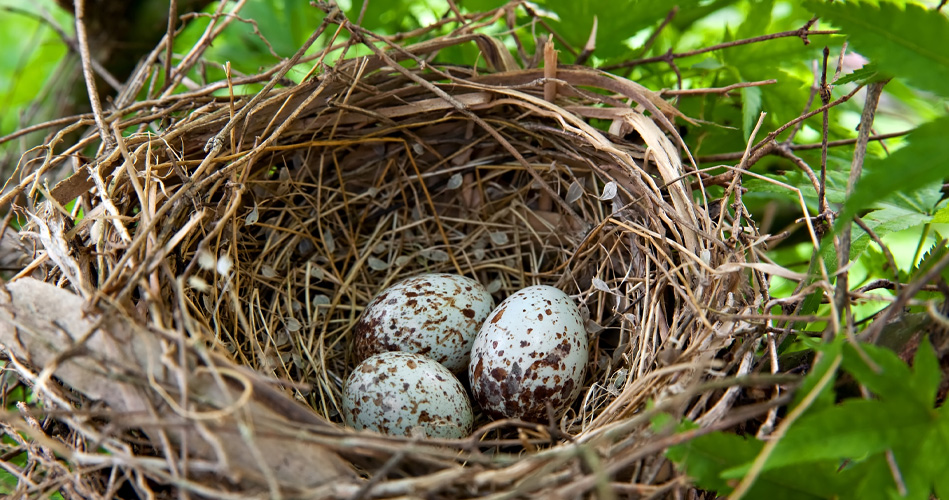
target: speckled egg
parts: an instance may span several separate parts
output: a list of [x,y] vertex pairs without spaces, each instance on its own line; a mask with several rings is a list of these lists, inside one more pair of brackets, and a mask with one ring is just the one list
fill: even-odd
[[575,400],[580,391],[584,370],[589,354],[588,340],[579,311],[571,298],[558,289],[548,286],[531,286],[515,293],[502,302],[488,317],[474,341],[469,371],[473,397],[486,414],[494,418],[517,418],[538,422],[546,422],[548,418],[546,403],[550,403],[558,416]]
[[402,351],[422,354],[442,364],[453,372],[460,372],[467,367],[472,343],[481,325],[493,307],[493,300],[485,288],[475,280],[463,276],[450,274],[427,274],[400,280],[377,295],[369,304],[354,327],[356,360],[360,361],[376,354],[389,351]]
[[349,377],[344,385],[342,399],[343,415],[346,425],[358,429],[369,429],[385,434],[403,436],[416,436],[423,432],[426,437],[441,438],[461,438],[470,435],[473,418],[471,405],[463,387],[456,377],[442,365],[424,356],[406,352],[385,352],[371,357],[362,362]]

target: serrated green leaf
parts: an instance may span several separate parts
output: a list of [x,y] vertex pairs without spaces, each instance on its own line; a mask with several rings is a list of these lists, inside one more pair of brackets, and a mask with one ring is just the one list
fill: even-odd
[[949,205],[939,210],[934,214],[933,219],[933,223],[949,223]]
[[[941,238],[937,232],[937,237],[939,238],[921,258],[918,264],[913,269],[907,278],[909,280],[914,280],[920,278],[929,272],[933,267],[937,263],[949,252],[949,248],[946,240]],[[941,275],[944,280],[949,281],[949,268],[943,268]]]
[[[842,365],[846,371],[853,375],[857,381],[878,397],[891,401],[900,401],[918,408],[928,409],[930,405],[916,393],[909,390],[908,382],[913,374],[910,369],[892,350],[868,344],[860,344],[861,352],[857,351],[852,345],[848,344],[843,347],[844,356]],[[868,365],[864,357],[868,356],[875,366]]]
[[[865,173],[857,183],[851,197],[846,202],[838,220],[843,221],[848,220],[858,211],[873,205],[877,201],[898,192],[911,194],[920,189],[940,182],[949,175],[946,165],[945,143],[949,126],[949,117],[942,117],[921,126],[907,136],[907,145],[884,159],[867,159],[865,166]],[[934,203],[925,209],[932,210]]]
[[760,87],[741,87],[743,127],[744,139],[747,141],[759,118],[759,114],[761,110],[761,91]]
[[724,493],[730,491],[731,487],[726,480],[721,477],[721,472],[736,463],[743,463],[754,458],[760,451],[764,443],[754,440],[745,439],[737,435],[715,432],[698,438],[681,445],[671,447],[667,452],[667,456],[684,466],[687,473],[700,487]]
[[[849,400],[844,404],[814,412],[809,412],[792,426],[772,453],[764,466],[766,470],[819,460],[832,460],[860,458],[868,454],[882,452],[907,439],[919,439],[930,420],[925,413],[921,414],[917,409],[900,405],[890,405],[877,400]],[[725,478],[741,478],[751,466],[750,462],[722,472]]]
[[[734,464],[753,460],[763,447],[763,443],[754,439],[721,432],[714,432],[669,449],[666,456],[684,468],[687,474],[702,488],[716,491],[720,496],[732,492],[734,483],[722,476],[722,472]],[[814,460],[793,467],[779,468],[763,472],[749,490],[745,498],[789,499],[827,498],[846,492],[849,477],[837,473],[838,463]]]
[[941,13],[915,3],[898,4],[893,2],[825,2],[810,0],[804,4],[824,20],[841,28],[848,37],[854,50],[876,62],[882,71],[905,79],[915,86],[949,97],[949,42],[949,20]]
[[866,65],[848,74],[843,76],[834,82],[834,85],[841,85],[854,82],[868,83],[872,82],[881,81],[889,79],[892,75],[881,73],[875,63],[869,63]]
[[[894,461],[911,498],[925,499],[933,487],[942,487],[945,468],[944,450],[949,446],[949,420],[944,408],[934,409],[935,395],[942,376],[932,347],[924,343],[920,346],[912,371],[892,351],[872,345],[862,345],[864,356],[850,344],[843,345],[844,368],[873,393],[876,398],[866,400],[852,399],[838,405],[808,412],[792,425],[768,459],[763,470],[768,471],[818,461],[849,460],[859,462],[867,460],[879,462],[886,452],[892,452]],[[721,471],[723,478],[738,478],[748,472],[751,460],[744,464]],[[864,354],[872,359],[872,366],[865,361]],[[895,482],[885,490],[895,489]]]
[[884,454],[878,454],[857,462],[851,462],[842,473],[851,479],[851,490],[845,498],[861,499],[866,498],[898,498],[898,488]]

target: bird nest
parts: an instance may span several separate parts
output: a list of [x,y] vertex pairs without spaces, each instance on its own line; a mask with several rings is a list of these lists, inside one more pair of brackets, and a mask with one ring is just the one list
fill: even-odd
[[[127,105],[105,115],[83,118],[54,137],[37,161],[26,162],[4,204],[19,196],[20,236],[30,255],[0,296],[0,338],[11,366],[42,403],[42,415],[25,408],[2,423],[30,458],[21,492],[38,497],[53,489],[83,496],[374,498],[408,495],[442,498],[480,495],[577,497],[591,490],[660,495],[685,485],[661,452],[681,438],[669,429],[649,426],[660,412],[694,420],[706,428],[727,427],[770,410],[766,404],[729,417],[754,362],[761,327],[735,318],[759,312],[768,285],[756,266],[757,235],[738,197],[729,205],[711,201],[673,122],[687,119],[656,93],[626,79],[586,67],[558,66],[554,50],[542,51],[519,70],[503,43],[479,30],[504,15],[503,10],[471,16],[454,32],[407,46],[363,30],[332,10],[318,33],[336,34],[324,49],[306,57],[308,47],[269,72]],[[488,419],[476,411],[475,433],[460,440],[394,437],[349,430],[340,424],[341,385],[354,366],[352,328],[363,308],[382,287],[422,272],[450,272],[476,278],[500,301],[522,287],[544,283],[564,290],[581,307],[592,350],[579,398],[562,417],[541,423]],[[437,52],[461,44],[477,45],[490,70],[439,64]],[[76,161],[75,172],[49,190],[39,181],[99,140],[96,158]],[[54,155],[67,131],[93,126],[99,131]],[[230,85],[263,83],[256,94],[238,95]],[[286,80],[287,71],[313,68],[300,85]]]

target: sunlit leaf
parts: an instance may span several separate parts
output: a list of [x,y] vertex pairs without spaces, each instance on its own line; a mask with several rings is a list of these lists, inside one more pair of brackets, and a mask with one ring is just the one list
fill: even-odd
[[830,2],[810,0],[805,5],[824,20],[842,28],[847,35],[853,49],[876,63],[881,71],[903,78],[915,86],[949,97],[949,42],[949,19],[942,13],[912,2],[900,3],[887,1],[871,2],[866,1]]

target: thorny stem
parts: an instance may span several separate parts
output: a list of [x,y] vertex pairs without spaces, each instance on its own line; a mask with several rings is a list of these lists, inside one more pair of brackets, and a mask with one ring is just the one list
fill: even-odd
[[623,68],[627,68],[644,64],[663,61],[670,62],[675,59],[692,56],[732,47],[786,37],[800,37],[806,45],[810,43],[807,37],[813,35],[827,35],[838,34],[840,30],[809,30],[816,21],[815,17],[806,23],[803,27],[799,29],[728,42],[704,48],[674,54],[671,50],[662,55],[639,59],[609,66],[605,66],[599,69],[607,71]]
[[[822,114],[822,128],[821,155],[820,166],[821,172],[818,199],[818,207],[821,213],[829,213],[829,207],[826,201],[826,168],[828,145],[827,147],[829,126],[829,110],[825,109]],[[831,90],[827,83],[827,63],[829,55],[829,49],[826,45],[823,50],[823,59],[820,85],[819,90],[822,106],[826,106],[829,102],[831,97]]]

